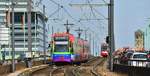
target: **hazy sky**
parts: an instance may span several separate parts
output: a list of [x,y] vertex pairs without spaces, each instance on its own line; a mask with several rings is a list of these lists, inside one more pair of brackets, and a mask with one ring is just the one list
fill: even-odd
[[134,46],[134,31],[140,28],[143,28],[147,26],[150,21],[147,20],[148,17],[150,17],[150,0],[115,0],[115,29],[116,47],[129,46],[135,47]]
[[[150,21],[147,20],[148,17],[150,17],[150,0],[115,0],[115,34],[116,48],[125,46],[129,46],[134,47],[134,31],[140,28],[143,28],[147,26]],[[71,7],[67,4],[72,3],[82,3],[86,1],[84,0],[52,0],[64,6],[65,9],[61,9],[58,15],[58,12],[54,12],[56,13],[50,18],[55,18],[59,17],[60,19],[60,21],[56,20],[57,21],[51,20],[49,20],[48,25],[49,23],[50,27],[53,25],[55,29],[55,31],[63,31],[64,29],[63,25],[68,18],[70,20],[68,21],[75,24],[75,25],[72,30],[77,29],[78,26],[85,28],[91,27],[90,28],[95,34],[92,35],[98,36],[96,40],[100,40],[97,43],[101,41],[104,41],[104,37],[106,36],[107,28],[107,21],[83,21],[80,23],[78,22],[79,18],[85,18],[87,15],[90,18],[95,18],[95,16],[93,15],[89,16],[91,13],[91,11],[89,12],[87,11],[91,9],[89,8],[85,8]],[[46,6],[46,10],[49,16],[51,14],[58,9],[58,5],[57,5],[49,0],[43,0],[43,2]],[[107,7],[99,7],[101,8],[96,7],[94,8],[103,14],[107,17]],[[102,1],[100,0],[89,0],[97,3],[102,3]],[[103,18],[97,13],[94,14],[98,17],[96,18]],[[68,11],[73,18],[73,20],[67,13]],[[104,0],[108,2],[110,0]],[[72,32],[75,34],[77,33]],[[65,10],[66,8],[67,12]],[[85,14],[86,16],[84,16]]]

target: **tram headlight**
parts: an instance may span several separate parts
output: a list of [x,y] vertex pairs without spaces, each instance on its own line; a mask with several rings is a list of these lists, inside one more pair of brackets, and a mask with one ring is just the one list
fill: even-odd
[[75,60],[75,55],[73,53],[71,56],[71,60]]

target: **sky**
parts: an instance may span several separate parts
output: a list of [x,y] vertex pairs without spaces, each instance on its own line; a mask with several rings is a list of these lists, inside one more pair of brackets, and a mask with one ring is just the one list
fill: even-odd
[[138,29],[142,29],[146,27],[147,25],[148,27],[148,23],[150,23],[147,18],[149,18],[150,16],[150,4],[149,6],[150,0],[115,0],[115,35],[116,43],[116,47],[120,47],[127,46],[134,47],[134,32]]
[[[86,1],[84,0],[52,0],[56,2],[53,2],[49,0],[43,0],[43,4],[47,5],[46,6],[46,12],[49,17],[52,13],[53,14],[49,19],[48,24],[50,29],[53,25],[56,33],[56,31],[64,31],[64,29],[65,29],[63,25],[66,21],[68,19],[70,23],[74,23],[75,25],[71,27],[71,32],[76,35],[76,33],[77,32],[73,31],[79,27],[90,30],[88,33],[91,33],[95,39],[98,41],[94,41],[97,43],[104,42],[104,40],[107,34],[107,20],[103,20],[99,21],[98,20],[92,21],[83,21],[79,22],[79,19],[82,18],[92,18],[99,19],[97,18],[103,19],[103,17],[94,11],[94,15],[91,11],[89,7],[73,7],[69,6],[69,3],[83,3]],[[115,40],[115,44],[116,48],[124,47],[127,46],[134,47],[134,32],[138,29],[145,28],[150,22],[150,20],[146,19],[150,17],[150,0],[113,0],[115,1],[114,6],[114,18]],[[107,7],[94,7],[97,11],[102,13],[107,19]],[[90,0],[91,2],[96,3],[103,3],[102,0]],[[59,12],[57,12],[53,13],[58,9],[58,7],[57,3],[63,6]],[[107,2],[110,0],[104,0]],[[52,20],[55,19],[58,18],[58,20]],[[71,15],[70,17],[68,14],[68,13]],[[48,33],[51,34],[51,32]],[[66,11],[67,9],[67,13]],[[84,38],[84,35],[83,36]]]

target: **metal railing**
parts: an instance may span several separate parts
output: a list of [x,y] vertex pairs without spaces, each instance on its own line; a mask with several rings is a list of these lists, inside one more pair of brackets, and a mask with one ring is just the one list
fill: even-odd
[[150,67],[150,61],[148,60],[129,60],[127,65],[129,66],[140,67]]
[[117,58],[115,58],[113,63],[116,64],[124,65],[127,66],[140,67],[150,68],[150,60],[146,59],[148,60],[132,60],[130,59],[124,62],[121,62],[121,59]]

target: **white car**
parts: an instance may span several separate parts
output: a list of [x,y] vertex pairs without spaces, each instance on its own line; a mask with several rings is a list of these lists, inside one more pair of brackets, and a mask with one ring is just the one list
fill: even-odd
[[143,67],[147,67],[148,65],[147,57],[147,53],[137,52],[136,52],[131,55],[133,56],[131,56],[129,61],[128,62],[129,67],[130,66]]

